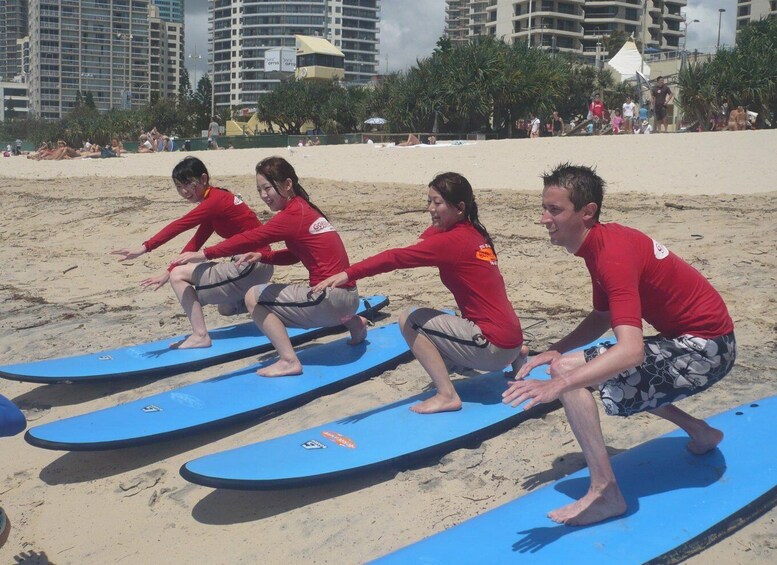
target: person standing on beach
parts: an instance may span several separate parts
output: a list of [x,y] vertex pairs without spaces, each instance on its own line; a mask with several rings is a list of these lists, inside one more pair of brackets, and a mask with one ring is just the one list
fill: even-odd
[[[658,242],[638,231],[615,223],[599,222],[605,183],[591,168],[564,164],[544,176],[542,224],[547,228],[551,242],[584,260],[591,276],[593,291],[593,310],[577,327],[548,350],[528,360],[503,395],[505,403],[515,406],[527,400],[526,408],[560,399],[571,427],[581,447],[590,472],[590,489],[581,499],[549,513],[551,520],[570,525],[586,525],[626,513],[627,505],[617,483],[606,451],[596,403],[588,387],[597,387],[607,415],[628,416],[645,411],[664,418],[683,429],[691,437],[686,449],[697,456],[713,450],[723,439],[722,432],[681,410],[673,403],[707,389],[730,372],[736,357],[734,326],[723,299],[702,274]],[[569,352],[599,337],[612,327],[618,343],[606,342],[583,351]],[[523,379],[531,369],[549,363],[550,380]],[[643,337],[642,318],[659,332],[657,336]]]
[[360,344],[366,338],[366,319],[356,315],[359,299],[355,283],[346,282],[326,292],[318,291],[313,287],[328,277],[347,268],[350,264],[342,239],[323,213],[310,200],[291,164],[281,157],[268,157],[256,165],[256,184],[261,198],[275,214],[266,224],[237,234],[220,243],[197,252],[185,252],[172,264],[184,265],[246,252],[236,263],[237,267],[263,260],[263,253],[253,251],[259,246],[265,246],[274,242],[285,241],[287,248],[273,253],[273,263],[287,265],[302,262],[309,272],[309,284],[260,284],[251,288],[245,296],[245,303],[255,323],[274,346],[279,356],[276,362],[257,371],[260,376],[275,377],[301,374],[303,369],[288,336],[287,327],[303,328],[345,326],[351,333],[350,345]]
[[668,125],[667,106],[673,100],[673,96],[671,90],[664,82],[664,78],[660,75],[657,79],[657,86],[653,88],[651,92],[655,117],[655,133],[661,132],[660,125],[663,125],[663,130],[665,134],[668,130]]
[[564,122],[558,113],[555,109],[552,114],[551,125],[552,133],[553,137],[558,137],[562,135],[564,127]]
[[437,390],[434,396],[410,407],[416,413],[431,413],[460,410],[462,404],[449,376],[449,366],[456,366],[492,371],[511,365],[514,376],[526,358],[520,322],[509,300],[491,237],[478,218],[478,211],[471,185],[461,174],[450,172],[437,175],[428,186],[428,208],[432,222],[415,243],[403,248],[388,250],[357,263],[317,285],[314,291],[353,283],[360,279],[399,269],[422,267],[438,267],[442,283],[451,291],[461,312],[461,318],[432,308],[409,308],[402,313],[399,321],[401,330],[413,353],[430,376]]
[[591,103],[589,108],[593,123],[593,130],[595,134],[600,135],[603,126],[604,114],[604,105],[599,95],[597,93]]
[[218,123],[217,118],[213,116],[210,123],[208,128],[209,144],[209,148],[212,149],[218,150],[219,146],[217,141],[219,136],[220,131],[220,127]]
[[635,133],[635,129],[638,125],[635,120],[636,105],[633,101],[631,96],[627,96],[625,101],[622,106],[623,127],[628,133],[633,134]]
[[[242,297],[252,286],[269,281],[273,273],[273,254],[268,246],[255,246],[261,255],[262,263],[242,265],[236,260],[228,262],[202,262],[180,266],[172,265],[161,275],[143,280],[141,286],[157,290],[169,282],[192,326],[192,334],[182,341],[171,345],[172,348],[193,348],[210,347],[211,340],[207,330],[202,305],[216,304],[220,314],[228,316],[246,312]],[[172,173],[173,182],[180,196],[196,206],[189,213],[168,225],[137,248],[111,251],[123,261],[134,259],[157,248],[182,233],[196,227],[197,231],[181,252],[198,251],[214,232],[224,239],[262,225],[255,213],[240,197],[224,189],[211,186],[208,170],[202,161],[194,157],[187,157],[177,164]]]
[[530,126],[529,124],[530,132],[530,138],[534,139],[535,138],[539,138],[540,134],[540,128],[541,122],[538,116],[534,115],[535,114],[530,114]]

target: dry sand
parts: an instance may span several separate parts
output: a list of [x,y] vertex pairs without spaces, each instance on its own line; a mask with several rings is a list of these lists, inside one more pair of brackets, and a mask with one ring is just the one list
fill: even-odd
[[[723,294],[737,325],[739,360],[731,375],[708,392],[682,402],[681,407],[703,417],[777,392],[776,319],[777,194],[774,190],[776,131],[481,142],[469,146],[429,148],[319,147],[289,150],[242,150],[198,153],[210,168],[215,184],[240,192],[265,219],[268,213],[256,194],[251,173],[258,158],[278,152],[291,160],[312,196],[338,228],[354,261],[387,247],[408,244],[427,224],[424,186],[436,172],[453,169],[467,175],[476,187],[482,218],[495,240],[510,296],[526,327],[530,346],[539,350],[572,328],[590,307],[590,284],[582,262],[551,246],[539,223],[539,174],[562,160],[595,165],[610,185],[602,219],[622,222],[648,232],[701,270]],[[415,360],[379,377],[262,422],[151,446],[92,453],[54,452],[31,447],[19,436],[0,440],[0,501],[14,525],[9,540],[0,551],[0,564],[28,557],[26,563],[293,563],[361,563],[456,524],[583,467],[583,458],[560,410],[468,449],[461,449],[411,470],[377,473],[329,485],[270,492],[216,491],[186,483],[178,473],[179,466],[195,457],[300,430],[422,391],[429,380]],[[0,364],[75,354],[161,338],[185,332],[188,326],[170,289],[142,292],[137,282],[162,270],[186,239],[182,238],[134,262],[116,262],[109,250],[138,243],[189,208],[174,191],[168,175],[181,154],[63,162],[35,162],[20,158],[0,159],[4,209],[0,224],[0,264],[6,265],[0,286]],[[158,381],[48,386],[1,381],[0,392],[21,405],[32,426],[129,401],[247,365],[242,361]],[[777,559],[777,509],[688,561],[692,563],[774,563]],[[382,293],[391,296],[390,320],[408,305],[453,306],[433,269],[389,273],[359,283],[364,294]],[[659,418],[641,415],[628,419],[603,418],[605,439],[613,454],[673,429]],[[276,269],[280,281],[304,280],[300,266]],[[211,326],[229,324],[210,309],[207,314]]]

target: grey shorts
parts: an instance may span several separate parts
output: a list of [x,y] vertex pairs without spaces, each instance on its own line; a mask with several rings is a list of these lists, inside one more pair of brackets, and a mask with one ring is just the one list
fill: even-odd
[[273,266],[261,263],[247,264],[238,268],[232,260],[228,262],[208,262],[197,265],[193,272],[192,281],[199,300],[202,305],[217,305],[234,304],[236,311],[245,311],[244,298],[247,292],[256,285],[265,283],[271,279],[273,272]]
[[[735,334],[731,333],[724,336],[708,339],[686,335],[671,339],[658,336],[645,338],[644,343],[645,360],[642,365],[622,372],[615,377],[599,385],[600,394],[607,415],[627,416],[673,403],[707,389],[725,376],[732,369],[736,356]],[[606,342],[600,345],[586,349],[584,353],[586,362],[606,352],[614,343]]]
[[359,306],[359,296],[356,288],[330,288],[322,292],[313,294],[310,287],[301,285],[269,284],[263,284],[252,288],[257,304],[265,307],[278,316],[287,327],[301,328],[332,327],[340,325],[346,322],[354,316]]
[[479,327],[469,320],[429,308],[414,308],[405,311],[405,316],[412,328],[427,337],[439,351],[449,368],[458,367],[488,371],[502,370],[509,365],[519,356],[521,348],[503,349],[489,342],[483,335]]

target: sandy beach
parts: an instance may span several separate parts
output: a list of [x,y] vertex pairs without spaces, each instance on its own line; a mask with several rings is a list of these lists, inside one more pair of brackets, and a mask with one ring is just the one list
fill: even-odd
[[[601,220],[620,222],[645,231],[702,271],[723,296],[735,321],[739,353],[736,367],[718,386],[679,405],[700,418],[777,393],[777,196],[772,179],[777,178],[777,130],[770,131],[475,142],[456,146],[396,148],[365,145],[199,152],[215,184],[241,194],[265,221],[270,215],[256,193],[253,170],[258,159],[278,153],[295,166],[303,185],[341,233],[353,262],[387,248],[410,244],[429,223],[425,187],[434,174],[452,169],[468,177],[476,189],[481,219],[493,236],[511,299],[525,327],[529,347],[540,351],[570,330],[590,309],[590,281],[583,262],[552,246],[540,222],[540,173],[563,161],[593,165],[609,184]],[[297,431],[419,393],[430,383],[419,363],[412,360],[380,376],[252,425],[242,425],[149,446],[90,453],[49,451],[29,446],[21,436],[0,439],[0,502],[13,524],[8,542],[0,551],[0,563],[329,563],[363,563],[462,522],[584,467],[583,457],[561,409],[526,422],[473,448],[457,450],[409,469],[369,473],[355,479],[323,485],[266,492],[215,490],[190,484],[178,475],[181,465],[196,457]],[[190,208],[174,189],[169,174],[183,153],[39,163],[22,158],[0,158],[4,211],[0,220],[0,264],[6,265],[0,288],[0,365],[108,349],[185,333],[189,326],[170,288],[143,292],[138,282],[162,271],[188,239],[185,235],[138,260],[119,262],[108,253],[115,248],[135,246]],[[31,427],[129,401],[244,367],[256,357],[166,379],[78,385],[40,385],[0,380],[0,392],[21,406]],[[453,300],[432,269],[388,273],[359,283],[361,294],[387,294],[391,300],[384,323],[394,321],[406,306],[454,307]],[[771,511],[686,563],[764,564],[777,562],[777,510]],[[605,439],[612,455],[674,429],[667,421],[643,414],[625,420],[602,416]],[[276,267],[276,281],[304,281],[303,267]],[[233,323],[206,309],[211,328]]]

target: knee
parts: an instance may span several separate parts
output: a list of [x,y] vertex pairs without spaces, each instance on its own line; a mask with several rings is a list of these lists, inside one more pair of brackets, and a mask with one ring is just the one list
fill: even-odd
[[184,272],[184,268],[177,267],[170,271],[169,280],[170,284],[174,284],[182,282],[188,283],[190,282],[187,278]]
[[254,286],[253,288],[249,289],[244,298],[245,305],[249,312],[253,312],[253,311],[257,304],[255,288]]
[[410,307],[412,308],[407,308],[401,312],[398,321],[400,328],[403,333],[412,328],[414,322],[413,315],[417,308]]

